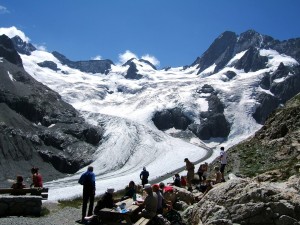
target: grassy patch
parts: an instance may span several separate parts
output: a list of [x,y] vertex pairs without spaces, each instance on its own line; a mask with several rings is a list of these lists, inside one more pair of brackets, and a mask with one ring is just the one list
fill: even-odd
[[63,208],[67,207],[80,208],[82,204],[82,198],[75,198],[77,199],[65,200],[59,200],[58,203],[59,201],[59,205],[62,209]]
[[41,216],[45,216],[50,214],[50,210],[48,208],[44,207],[42,207],[41,214]]

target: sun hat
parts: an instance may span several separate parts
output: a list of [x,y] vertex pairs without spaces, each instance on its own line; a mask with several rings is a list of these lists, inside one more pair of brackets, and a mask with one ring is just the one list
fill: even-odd
[[157,184],[153,184],[152,187],[153,190],[158,191],[159,189],[159,185]]
[[146,190],[147,189],[151,189],[151,185],[149,184],[145,184],[143,189]]

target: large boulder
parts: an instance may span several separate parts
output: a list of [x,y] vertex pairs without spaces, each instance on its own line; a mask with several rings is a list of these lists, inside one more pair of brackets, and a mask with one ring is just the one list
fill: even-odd
[[211,190],[196,204],[189,208],[184,212],[183,216],[188,224],[201,224],[205,225],[212,224],[226,224],[269,225],[288,224],[299,224],[300,216],[300,196],[298,191],[292,188],[287,187],[285,183],[273,183],[272,185],[268,182],[260,182],[255,179],[234,179],[221,184],[215,187]]

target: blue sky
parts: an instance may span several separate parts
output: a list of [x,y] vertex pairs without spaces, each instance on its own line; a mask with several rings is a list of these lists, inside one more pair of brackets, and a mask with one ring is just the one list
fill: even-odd
[[117,63],[124,54],[147,58],[154,60],[159,68],[167,66],[180,66],[189,65],[208,48],[213,41],[223,32],[229,30],[239,34],[247,30],[252,29],[280,40],[300,37],[300,21],[299,17],[300,1],[296,0],[191,0],[70,0],[36,1],[32,0],[0,0],[0,27],[9,27],[14,26],[23,31],[33,44],[46,47],[47,51],[58,51],[71,60],[87,60],[99,56],[103,59],[110,59]]

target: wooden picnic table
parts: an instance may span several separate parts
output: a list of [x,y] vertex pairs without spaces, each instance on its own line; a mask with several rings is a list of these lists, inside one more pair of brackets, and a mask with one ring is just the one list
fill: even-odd
[[[141,210],[141,206],[132,204],[134,202],[132,198],[130,198],[116,203],[117,206],[119,206],[123,203],[127,204],[126,205],[125,209],[122,211],[119,210],[115,208],[112,209],[108,208],[104,208],[100,210],[100,215],[99,213],[100,218],[104,220],[106,225],[107,224],[113,225],[126,224],[132,225],[134,224],[132,221],[132,217],[135,213],[135,215]],[[117,220],[119,221],[114,221]]]

